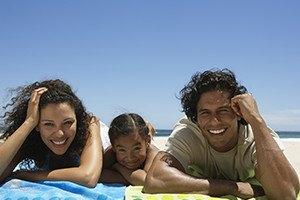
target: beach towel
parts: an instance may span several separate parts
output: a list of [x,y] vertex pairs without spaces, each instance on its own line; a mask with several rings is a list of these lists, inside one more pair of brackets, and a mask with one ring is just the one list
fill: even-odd
[[[196,194],[146,194],[141,192],[142,190],[142,186],[128,186],[125,191],[125,200],[222,200],[220,199],[227,200],[240,200],[242,199],[229,195],[218,198],[216,197],[211,197],[206,195]],[[257,200],[266,200],[267,198],[263,196],[263,197],[252,198],[252,200],[256,199]],[[300,196],[298,194],[298,200],[300,200]]]
[[118,184],[103,184],[99,183],[95,188],[88,188],[71,182],[65,181],[47,181],[33,182],[16,179],[11,179],[0,186],[0,199],[11,200],[16,200],[14,199],[23,200],[80,200],[87,200],[91,199],[96,200],[123,200],[125,192],[125,186]]

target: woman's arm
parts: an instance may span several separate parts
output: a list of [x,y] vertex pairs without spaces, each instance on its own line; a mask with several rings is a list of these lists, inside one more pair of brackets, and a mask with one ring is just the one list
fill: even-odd
[[31,180],[62,180],[75,182],[82,185],[89,187],[95,187],[99,179],[102,169],[102,145],[100,135],[100,125],[98,120],[94,116],[90,123],[90,135],[85,145],[82,153],[80,159],[80,167],[75,167],[59,169],[48,171],[20,171],[15,174],[15,177]]
[[[0,144],[0,180],[2,180],[6,178],[13,170],[20,160],[19,160],[15,158],[17,153],[27,137],[30,133],[36,126],[38,123],[39,117],[38,106],[41,95],[48,89],[44,88],[38,88],[32,92],[28,105],[26,120],[24,122],[12,135],[7,138],[3,144]],[[14,158],[14,162],[12,164],[12,162]]]

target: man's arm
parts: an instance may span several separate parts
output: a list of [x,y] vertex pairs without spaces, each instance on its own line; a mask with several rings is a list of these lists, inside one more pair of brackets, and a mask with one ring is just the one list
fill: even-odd
[[245,183],[229,181],[225,180],[203,179],[199,179],[188,175],[183,172],[184,168],[177,159],[168,153],[164,152],[159,152],[155,158],[151,167],[147,175],[143,191],[147,193],[196,193],[209,195],[214,196],[233,195],[239,197],[246,198],[250,198],[256,196],[262,195],[263,191],[259,188],[253,188],[249,183]]
[[295,199],[299,191],[299,180],[297,175],[295,171],[270,133],[270,131],[261,115],[259,113],[257,105],[252,95],[248,94],[244,94],[235,96],[232,100],[232,105],[233,109],[251,125],[253,132],[255,141],[256,149],[257,164],[255,169],[256,177],[262,185],[265,191],[267,197],[271,199]]

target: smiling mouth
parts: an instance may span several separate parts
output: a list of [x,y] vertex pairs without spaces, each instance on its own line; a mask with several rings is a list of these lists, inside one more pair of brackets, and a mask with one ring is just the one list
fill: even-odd
[[138,163],[136,162],[134,163],[126,163],[126,166],[130,168],[134,168],[138,167]]
[[63,139],[65,140],[55,140],[57,141],[53,140],[50,140],[53,144],[58,145],[64,145],[68,139]]
[[226,128],[222,128],[224,129],[217,129],[211,130],[213,129],[209,130],[208,131],[208,132],[214,135],[219,135],[223,133],[228,129]]

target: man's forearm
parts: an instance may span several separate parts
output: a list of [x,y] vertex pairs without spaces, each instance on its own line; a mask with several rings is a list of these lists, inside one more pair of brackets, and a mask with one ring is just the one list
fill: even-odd
[[255,138],[256,148],[257,165],[256,170],[256,175],[263,187],[268,197],[274,199],[274,198],[287,197],[296,198],[296,196],[299,191],[299,180],[297,174],[270,133],[270,131],[265,124],[264,120],[259,120],[256,122],[251,124]]
[[149,176],[146,177],[146,182],[144,188],[144,192],[149,193],[192,193],[203,194],[213,196],[219,196],[232,195],[243,198],[250,198],[264,195],[263,189],[259,187],[254,187],[248,183],[237,182],[225,180],[215,179],[200,179],[192,177],[183,173],[179,174],[178,173],[177,169],[173,168],[173,170],[170,170],[168,174],[173,174],[170,176],[165,176],[162,174],[157,178]]
[[264,194],[262,189],[253,187],[248,183],[236,182],[224,180],[206,179],[201,179],[190,176],[181,171],[185,170],[180,163],[171,155],[167,153],[160,152],[155,158],[153,163],[147,175],[143,190],[148,193],[196,193],[209,195],[214,196],[232,195],[243,198],[249,198]]

